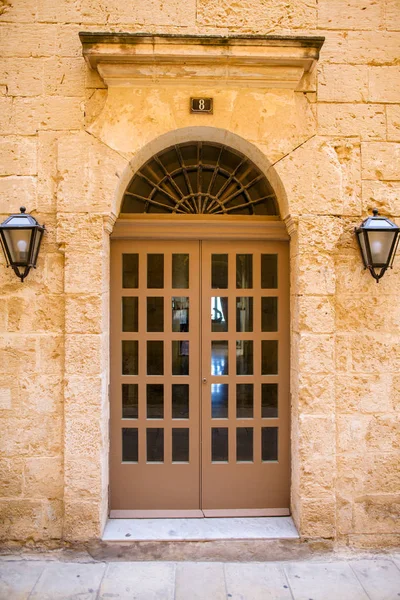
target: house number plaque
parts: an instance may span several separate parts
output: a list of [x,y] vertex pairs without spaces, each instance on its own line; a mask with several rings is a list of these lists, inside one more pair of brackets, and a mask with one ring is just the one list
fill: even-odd
[[213,98],[190,98],[190,112],[193,113],[209,113],[207,114],[213,113]]

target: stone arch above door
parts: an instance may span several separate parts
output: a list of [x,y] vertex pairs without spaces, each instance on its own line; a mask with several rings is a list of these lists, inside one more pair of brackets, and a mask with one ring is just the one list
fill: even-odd
[[209,126],[194,126],[172,130],[157,137],[141,147],[132,157],[123,172],[119,176],[119,183],[115,191],[113,202],[113,213],[115,219],[122,211],[122,205],[125,193],[137,172],[155,156],[173,146],[192,142],[212,144],[224,146],[239,155],[243,155],[258,170],[262,173],[274,197],[276,212],[271,214],[280,215],[281,220],[286,220],[290,213],[290,209],[284,187],[268,157],[256,144],[228,130]]

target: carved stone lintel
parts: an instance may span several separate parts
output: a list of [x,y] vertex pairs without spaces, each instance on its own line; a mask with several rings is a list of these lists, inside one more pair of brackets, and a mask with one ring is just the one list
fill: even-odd
[[83,48],[83,54],[90,67],[98,72],[107,86],[153,85],[161,81],[163,85],[196,84],[212,85],[214,87],[239,86],[269,88],[280,88],[297,89],[304,74],[311,72],[319,56],[319,51],[324,41],[324,37],[286,36],[215,36],[159,35],[119,33],[81,32],[80,37]]

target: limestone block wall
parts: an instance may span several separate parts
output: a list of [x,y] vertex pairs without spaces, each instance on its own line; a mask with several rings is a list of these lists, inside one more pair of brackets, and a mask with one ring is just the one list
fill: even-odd
[[[397,0],[247,0],[235,4],[228,0],[147,1],[99,0],[0,0],[0,220],[24,205],[47,229],[37,268],[22,285],[0,259],[0,540],[47,543],[99,538],[107,515],[108,459],[108,273],[109,235],[122,198],[123,187],[136,163],[176,129],[199,127],[216,128],[243,140],[270,165],[270,175],[282,183],[281,210],[291,235],[292,375],[292,511],[302,536],[331,539],[352,545],[386,547],[400,543],[399,425],[400,391],[400,314],[399,310],[400,258],[378,285],[362,268],[352,231],[374,206],[400,223],[400,70],[397,59],[400,45],[400,8]],[[212,116],[189,116],[186,101],[194,89],[107,89],[102,81],[85,63],[78,35],[80,30],[199,34],[253,34],[322,35],[326,38],[316,70],[299,91],[211,89],[218,110]]]

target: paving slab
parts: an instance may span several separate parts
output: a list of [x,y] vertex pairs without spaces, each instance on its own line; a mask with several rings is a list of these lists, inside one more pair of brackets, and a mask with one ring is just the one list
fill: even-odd
[[216,540],[271,539],[298,539],[298,533],[291,517],[245,517],[239,518],[167,519],[108,519],[103,536],[103,541],[178,541]]
[[222,563],[183,563],[177,565],[176,571],[175,596],[175,600],[226,600],[227,597],[225,583],[224,572]]
[[79,600],[95,600],[99,589],[100,584],[106,569],[106,564],[102,563],[95,564],[69,563],[52,563],[46,565],[35,586],[29,600],[66,600],[79,598]]
[[292,593],[295,600],[369,600],[367,595],[351,568],[346,562],[342,562],[322,563],[314,562],[312,563],[290,563],[284,566]]
[[104,600],[174,600],[175,575],[175,563],[122,562],[109,564],[100,588],[99,599]]
[[290,591],[287,578],[282,566],[277,564],[265,563],[235,564],[224,564],[227,595],[233,600],[292,600],[292,595]]
[[394,563],[397,567],[399,570],[400,568],[400,554],[396,554],[392,555],[392,557],[391,557]]
[[13,561],[11,562],[1,561],[0,566],[0,600],[24,600],[28,598],[44,569],[47,563],[43,562]]
[[400,597],[400,571],[392,560],[378,559],[380,560],[364,560],[350,561],[350,565],[371,600],[393,600]]

